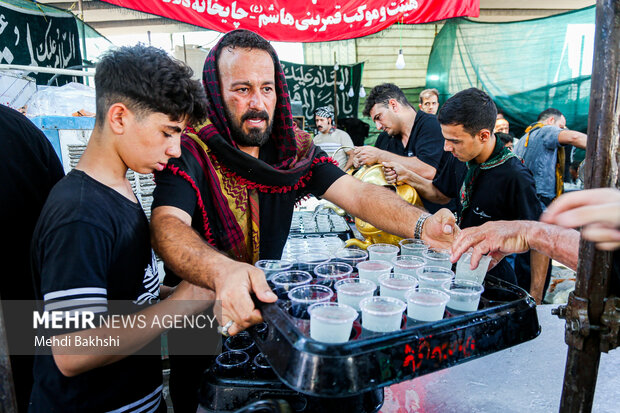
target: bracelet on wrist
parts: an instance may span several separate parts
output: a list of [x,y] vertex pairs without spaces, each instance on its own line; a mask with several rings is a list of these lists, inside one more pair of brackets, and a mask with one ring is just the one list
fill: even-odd
[[414,238],[417,239],[421,239],[423,228],[425,222],[431,215],[427,213],[423,213],[418,219],[416,223],[414,234]]

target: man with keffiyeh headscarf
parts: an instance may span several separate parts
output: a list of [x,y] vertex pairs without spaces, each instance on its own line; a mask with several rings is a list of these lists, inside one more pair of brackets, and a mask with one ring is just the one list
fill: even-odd
[[335,116],[333,108],[330,104],[329,106],[318,107],[315,111],[315,122],[318,132],[313,139],[314,144],[317,145],[336,161],[341,169],[347,171],[352,164],[350,157],[354,149],[354,145],[352,140],[348,133],[343,130],[336,128],[334,124]]
[[[413,238],[417,222],[422,218],[421,237],[435,245],[449,246],[455,232],[454,217],[447,209],[429,217],[388,189],[359,181],[340,170],[325,153],[313,144],[311,136],[294,126],[285,78],[275,51],[265,39],[248,30],[236,30],[225,35],[210,52],[204,65],[203,80],[209,105],[208,121],[188,127],[182,137],[180,158],[170,162],[165,170],[157,174],[151,222],[154,247],[166,264],[166,284],[174,285],[180,278],[216,290],[216,297],[222,304],[221,323],[231,336],[262,320],[261,314],[255,307],[251,294],[264,302],[274,302],[277,298],[269,288],[262,271],[251,265],[259,259],[279,259],[287,237],[295,203],[308,194],[323,197],[386,232]],[[189,357],[177,371],[171,356],[171,393],[176,411],[196,411],[196,390],[207,361]],[[169,336],[171,352],[173,337]],[[188,402],[180,408],[179,402]]]

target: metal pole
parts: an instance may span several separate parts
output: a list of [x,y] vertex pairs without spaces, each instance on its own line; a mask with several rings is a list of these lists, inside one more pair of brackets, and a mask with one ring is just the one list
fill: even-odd
[[[608,280],[611,269],[611,254],[596,250],[593,244],[582,240],[580,246],[577,278],[575,291],[571,294],[566,310],[566,341],[569,346],[560,408],[560,412],[587,412],[591,411],[600,359],[601,343],[600,328],[605,299],[608,294]],[[620,45],[620,2],[616,0],[598,0],[596,8],[596,27],[593,68],[588,123],[588,139],[585,166],[585,188],[592,188],[616,186],[618,176],[617,155],[619,140],[618,124],[620,113],[619,101]]]

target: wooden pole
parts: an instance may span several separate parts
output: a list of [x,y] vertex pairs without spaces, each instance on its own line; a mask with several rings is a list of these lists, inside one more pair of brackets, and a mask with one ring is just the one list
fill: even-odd
[[[566,310],[566,341],[569,346],[560,408],[560,412],[591,412],[600,359],[601,343],[600,331],[602,314],[604,309],[604,301],[608,294],[608,281],[612,265],[610,253],[596,250],[593,244],[582,240],[580,244],[579,259],[575,291],[571,294]],[[585,188],[616,187],[618,174],[617,158],[619,137],[620,98],[619,94],[620,52],[620,0],[598,0],[596,7],[596,21],[594,55],[588,123],[588,137],[585,166]]]

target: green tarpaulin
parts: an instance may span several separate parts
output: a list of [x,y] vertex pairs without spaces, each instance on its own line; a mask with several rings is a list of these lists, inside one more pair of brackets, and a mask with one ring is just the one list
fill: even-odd
[[546,18],[508,23],[481,23],[462,18],[448,20],[436,37],[429,60],[426,82],[427,87],[437,88],[441,94],[440,104],[458,91],[471,87],[480,88],[491,95],[499,109],[511,123],[511,130],[518,138],[526,126],[535,121],[539,113],[550,106],[565,113],[568,128],[586,132],[593,56],[595,9],[591,7]]

